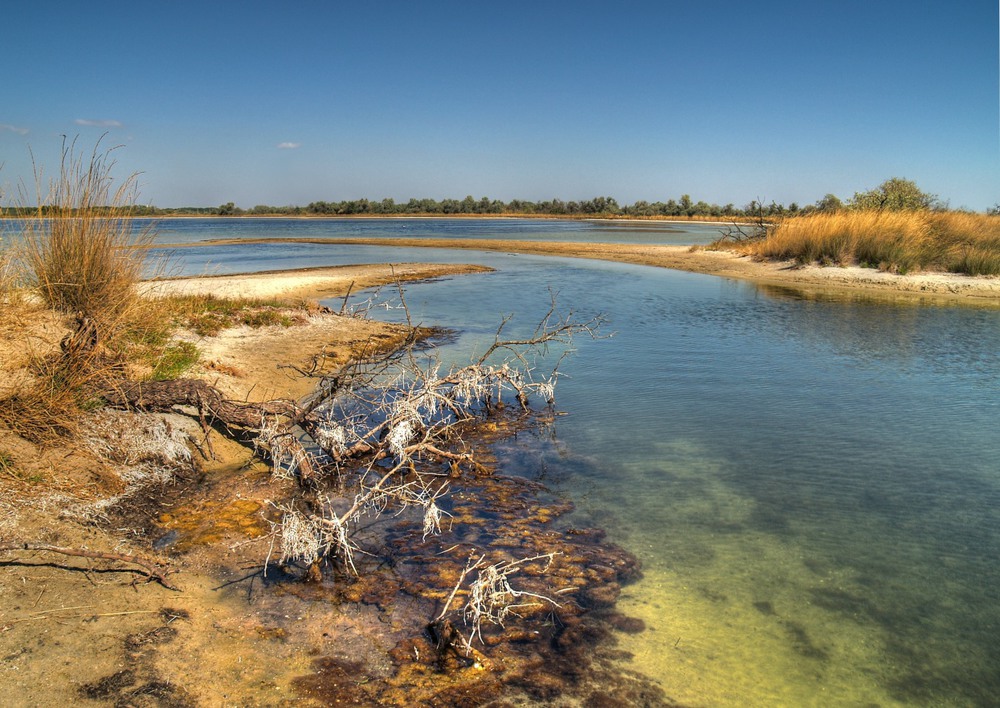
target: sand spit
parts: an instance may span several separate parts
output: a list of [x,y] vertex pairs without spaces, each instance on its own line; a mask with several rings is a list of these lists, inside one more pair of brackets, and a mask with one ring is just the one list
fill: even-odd
[[762,285],[797,290],[805,297],[841,296],[880,300],[907,301],[928,304],[962,304],[975,306],[1000,307],[1000,278],[976,277],[946,273],[922,273],[899,275],[862,267],[837,267],[801,266],[793,262],[761,262],[735,252],[686,246],[620,244],[481,239],[363,238],[338,238],[332,239],[242,239],[207,241],[189,245],[235,245],[249,243],[280,242],[316,243],[334,245],[371,245],[391,247],[443,248],[588,258],[668,268],[750,281]]
[[155,280],[145,285],[151,295],[213,295],[218,297],[268,299],[279,298],[320,299],[343,296],[361,289],[400,282],[431,279],[466,273],[484,272],[490,270],[481,266],[465,265],[404,263],[339,266],[260,272],[248,274],[220,275]]

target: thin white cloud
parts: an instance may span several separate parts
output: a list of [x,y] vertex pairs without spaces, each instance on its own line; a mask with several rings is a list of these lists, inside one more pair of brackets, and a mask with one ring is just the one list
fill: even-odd
[[277,149],[296,149],[301,147],[301,143],[295,142],[282,142],[277,145]]
[[95,127],[116,128],[122,127],[122,123],[116,120],[100,120],[80,119],[76,119],[74,124],[81,126]]
[[20,135],[25,135],[29,133],[29,129],[15,126],[7,124],[0,124],[0,131],[8,131],[16,133]]

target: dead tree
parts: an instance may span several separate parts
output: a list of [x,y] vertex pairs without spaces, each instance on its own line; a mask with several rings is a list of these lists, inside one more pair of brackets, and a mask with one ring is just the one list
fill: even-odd
[[752,219],[744,222],[731,221],[725,228],[720,230],[722,241],[732,241],[739,244],[746,244],[764,240],[768,236],[769,230],[772,226],[765,218],[763,203],[759,200],[753,200],[747,209],[748,215]]
[[552,345],[568,346],[576,334],[598,337],[601,317],[582,323],[556,314],[554,297],[550,308],[530,336],[509,339],[503,335],[512,318],[504,318],[484,353],[470,364],[445,370],[439,361],[421,362],[411,346],[396,358],[377,361],[376,376],[369,367],[341,380],[361,381],[365,384],[328,387],[329,394],[297,421],[324,454],[324,470],[352,469],[354,494],[349,502],[338,504],[325,497],[304,509],[292,506],[282,508],[283,519],[278,525],[282,562],[299,561],[311,564],[330,555],[347,571],[356,572],[353,559],[359,549],[351,540],[351,531],[363,518],[409,507],[421,508],[424,534],[439,532],[441,512],[437,502],[447,490],[447,477],[464,467],[475,468],[476,463],[461,431],[515,402],[526,412],[533,396],[551,405],[563,353],[543,378],[536,373],[537,356],[547,353]]
[[[282,518],[274,525],[283,563],[300,562],[314,566],[322,559],[333,558],[344,571],[355,573],[354,555],[358,549],[351,536],[362,519],[410,507],[421,509],[425,535],[439,532],[442,512],[437,502],[447,491],[449,476],[477,466],[463,436],[464,430],[514,402],[526,412],[533,397],[551,405],[560,364],[574,335],[598,336],[601,317],[578,323],[572,315],[557,316],[554,295],[549,310],[530,335],[514,338],[504,336],[512,317],[503,318],[489,347],[472,363],[445,369],[439,360],[422,358],[415,349],[415,335],[400,350],[388,351],[370,350],[339,370],[317,375],[317,394],[306,402],[275,400],[260,402],[233,402],[205,381],[187,379],[159,382],[126,382],[103,394],[112,407],[158,412],[179,412],[195,417],[204,426],[249,439],[258,451],[270,458],[275,474],[295,481],[312,492],[277,508]],[[339,475],[348,492],[334,499],[320,493],[323,480]],[[539,358],[556,344],[565,350],[541,377],[536,370]]]

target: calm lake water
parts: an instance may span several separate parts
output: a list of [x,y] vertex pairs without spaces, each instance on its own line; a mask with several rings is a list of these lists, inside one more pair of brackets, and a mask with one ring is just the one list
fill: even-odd
[[[644,579],[626,588],[620,610],[645,620],[646,632],[621,637],[621,646],[635,655],[633,667],[661,681],[668,696],[687,704],[714,706],[987,706],[1000,698],[1000,312],[953,307],[899,306],[861,300],[817,300],[716,277],[594,261],[424,249],[257,244],[177,249],[175,256],[185,273],[234,272],[360,262],[442,261],[483,263],[497,271],[407,287],[407,302],[416,321],[459,329],[461,336],[442,353],[461,361],[492,337],[500,316],[514,313],[514,327],[533,328],[555,289],[561,309],[608,316],[609,339],[577,339],[557,389],[556,438],[510,445],[505,463],[510,471],[540,466],[549,485],[570,495],[578,505],[578,523],[595,523],[643,560]],[[401,220],[397,221],[168,220],[160,227],[162,243],[194,242],[205,238],[382,235],[611,241],[635,243],[702,243],[718,236],[704,226],[631,229],[588,222]]]

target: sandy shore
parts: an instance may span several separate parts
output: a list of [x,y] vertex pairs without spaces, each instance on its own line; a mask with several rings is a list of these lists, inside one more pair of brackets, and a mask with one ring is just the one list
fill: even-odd
[[[299,399],[311,393],[315,380],[302,376],[297,370],[312,367],[313,358],[322,353],[328,366],[345,364],[357,347],[379,339],[387,346],[405,336],[404,328],[363,318],[327,316],[314,311],[291,330],[279,327],[260,328],[236,327],[197,341],[201,356],[202,375],[233,399],[258,401],[273,398]],[[237,275],[196,277],[153,281],[147,285],[152,295],[213,295],[219,297],[286,301],[297,302],[346,297],[363,289],[416,280],[425,280],[486,271],[482,266],[466,265],[404,263],[327,267]],[[362,298],[358,296],[348,301],[348,305],[357,304]]]
[[389,264],[378,264],[324,267],[230,275],[205,276],[156,280],[146,284],[149,294],[194,295],[211,295],[228,298],[285,299],[321,299],[341,296],[366,288],[421,279],[430,279],[465,273],[483,272],[490,269],[479,266],[417,263]]
[[750,281],[761,285],[795,289],[805,296],[844,296],[852,298],[1000,307],[1000,278],[978,277],[944,273],[891,274],[868,268],[800,266],[792,262],[760,262],[731,251],[719,251],[687,246],[643,245],[479,239],[345,238],[344,239],[220,240],[187,245],[236,245],[241,243],[280,242],[407,247],[441,248],[589,258],[668,268]]
[[[44,448],[0,429],[0,544],[10,544],[0,558],[0,673],[10,706],[71,705],[84,700],[97,705],[414,705],[411,696],[441,696],[430,705],[480,704],[469,697],[501,690],[500,678],[462,661],[449,673],[439,671],[434,645],[424,638],[424,628],[468,561],[461,543],[439,552],[431,538],[434,563],[414,563],[404,587],[392,568],[316,584],[293,580],[276,567],[269,519],[277,518],[273,504],[291,499],[295,486],[274,477],[239,436],[203,430],[189,413],[166,416],[166,434],[190,438],[198,464],[166,481],[151,478],[124,491],[127,469],[98,460],[74,440]],[[401,336],[403,328],[306,306],[293,325],[237,329],[197,340],[203,359],[190,375],[200,377],[237,400],[298,396],[310,391],[316,381],[295,372],[321,351],[346,361],[357,344]],[[566,565],[565,591],[591,593],[589,602],[612,604],[634,563],[626,553],[601,542],[599,533],[554,534],[548,526],[571,506],[534,501],[535,486],[486,473],[478,487],[456,479],[455,523],[471,524],[480,499],[496,499],[506,532],[490,543],[512,544],[511,557],[538,557],[521,544],[556,543],[554,556],[577,559]],[[564,682],[573,672],[548,657],[556,641],[538,641],[539,660],[529,639],[540,631],[511,628],[519,642],[488,648],[503,657],[504,681],[601,697],[622,687],[655,703],[660,690],[651,683],[610,667],[617,654],[603,639],[612,620],[633,633],[641,628],[614,614],[583,617],[566,609],[572,640],[555,658],[576,669],[593,661],[587,681]],[[165,281],[150,284],[156,293],[179,292],[292,299],[341,297],[351,288],[482,271],[478,266],[369,266]],[[160,419],[159,415],[116,413],[114,438],[119,448]],[[165,564],[178,591],[142,581],[121,554]],[[56,351],[66,326],[54,318],[50,330],[26,333],[35,347]],[[26,550],[25,542],[107,555],[101,560]],[[418,531],[403,528],[394,535],[409,553],[424,542]],[[0,356],[0,378],[24,362]],[[479,538],[477,527],[455,532],[460,538]],[[268,557],[274,574],[266,578],[260,572]],[[526,647],[524,657],[505,650],[504,646]],[[578,597],[564,597],[568,608],[581,607]],[[394,569],[404,554],[393,549]],[[441,553],[456,555],[446,567]],[[12,342],[16,330],[1,330]]]
[[[110,553],[134,554],[170,563],[182,593],[151,584],[132,585],[133,574],[106,570],[130,566],[28,551],[0,553],[0,682],[8,689],[4,706],[72,705],[85,698],[97,705],[278,705],[290,695],[293,678],[310,673],[312,659],[297,642],[286,642],[273,608],[247,607],[248,581],[228,586],[268,554],[264,516],[269,501],[287,492],[256,459],[252,448],[213,431],[210,435],[215,460],[198,458],[199,474],[180,477],[167,484],[136,485],[128,500],[117,499],[127,485],[116,466],[95,459],[78,440],[33,444],[0,427],[0,543],[38,543]],[[333,367],[348,360],[356,347],[376,341],[388,346],[405,335],[403,327],[308,308],[298,308],[294,326],[234,327],[214,337],[196,338],[202,359],[188,375],[202,378],[236,400],[299,398],[312,392],[317,380],[298,373],[322,352]],[[147,284],[154,294],[178,293],[301,300],[343,297],[348,291],[400,281],[443,277],[484,270],[476,266],[406,264],[329,268],[296,272],[165,280]],[[33,310],[27,318],[0,319],[0,382],[8,383],[24,372],[30,356],[58,350],[58,343],[69,330],[57,315]],[[194,540],[183,556],[158,552],[148,534],[153,528],[175,528]],[[378,634],[378,623],[359,632],[352,622],[317,613],[315,647],[336,627],[365,636]],[[168,424],[206,449],[206,440],[196,421],[180,416],[167,416]],[[137,415],[127,425],[137,430],[159,416]],[[277,617],[304,612],[290,597]]]

